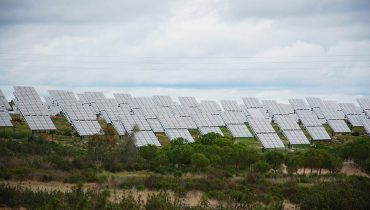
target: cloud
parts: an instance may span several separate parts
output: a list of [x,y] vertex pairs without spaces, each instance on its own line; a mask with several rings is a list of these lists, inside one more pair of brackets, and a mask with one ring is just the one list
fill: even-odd
[[[339,0],[333,1],[237,1],[217,0],[165,1],[42,1],[0,1],[0,85],[6,89],[10,86],[26,84],[40,87],[82,89],[86,87],[111,91],[122,88],[139,89],[148,94],[153,89],[170,93],[187,94],[199,94],[202,99],[206,96],[215,97],[217,92],[221,94],[229,94],[235,90],[238,97],[244,92],[254,94],[261,90],[262,96],[271,96],[286,97],[276,91],[294,95],[315,94],[333,96],[354,95],[370,95],[370,59],[370,51],[369,2],[360,0],[350,1]],[[208,94],[211,89],[215,95]]]

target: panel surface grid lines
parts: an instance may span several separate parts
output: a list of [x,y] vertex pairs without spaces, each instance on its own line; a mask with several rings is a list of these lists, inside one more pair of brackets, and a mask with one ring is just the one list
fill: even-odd
[[289,103],[290,103],[294,110],[310,110],[310,108],[305,102],[303,99],[288,99]]
[[315,97],[307,97],[306,100],[311,108],[320,108],[324,107],[323,101],[319,98]]
[[253,130],[255,134],[262,133],[275,133],[275,131],[272,126],[269,122],[269,121],[265,119],[260,119],[260,118],[258,119],[250,119],[249,123]]
[[309,133],[313,140],[331,140],[331,138],[324,127],[320,126],[322,127],[306,127],[307,132]]
[[0,106],[4,106],[7,110],[11,110],[11,107],[6,98],[1,89],[0,90]]
[[140,115],[120,115],[120,119],[126,130],[130,132],[136,129],[140,131],[150,131],[151,129],[150,125],[149,125],[144,116]]
[[99,121],[72,121],[72,124],[76,130],[79,134],[81,136],[89,136],[97,134],[102,134],[100,124],[97,122]]
[[220,134],[221,136],[225,136],[224,135],[220,128],[218,127],[200,127],[198,128],[200,133],[203,135],[210,133],[213,133]]
[[258,98],[252,97],[243,97],[242,99],[244,104],[248,107],[246,108],[263,108],[262,104],[259,102]]
[[292,145],[295,144],[310,144],[309,140],[308,139],[305,135],[302,130],[285,130],[284,129],[283,134],[288,140]]
[[279,137],[276,133],[259,133],[261,134],[256,134],[257,139],[260,141],[263,147],[268,149],[271,148],[284,148],[284,144],[283,143]]
[[350,133],[351,131],[344,120],[328,120],[328,123],[329,125],[335,133]]
[[237,124],[245,124],[243,123],[247,122],[247,118],[245,116],[242,112],[232,112],[226,111],[221,113],[221,116],[224,121],[226,125]]
[[50,114],[46,104],[43,104],[40,97],[34,88],[32,87],[14,86],[14,95],[16,99],[14,101],[21,114],[24,118],[27,124],[31,130],[56,130],[56,128],[49,116]]
[[370,119],[362,119],[362,123],[368,135],[370,136]]
[[253,136],[246,126],[243,124],[241,125],[227,125],[227,128],[230,132],[232,136],[236,138],[241,137],[253,137]]
[[171,98],[170,96],[166,96],[154,95],[153,98],[155,102],[158,106],[163,106],[167,107],[173,104],[174,103]]
[[196,99],[194,98],[196,97],[178,97],[180,103],[185,106],[190,107],[198,107],[199,104],[198,103]]
[[187,129],[166,129],[165,132],[166,136],[171,140],[178,139],[176,138],[181,138],[185,139],[189,142],[194,142],[194,140],[190,133]]
[[280,129],[284,131],[287,130],[301,130],[301,129],[297,122],[292,118],[288,116],[276,116],[274,119],[278,125]]
[[11,121],[11,117],[8,112],[5,108],[5,106],[3,110],[0,110],[0,127],[9,127],[13,126],[12,122]]
[[237,101],[233,100],[221,100],[220,102],[225,112],[226,111],[240,112],[242,111],[240,106],[238,105]]
[[350,124],[355,127],[359,127],[363,126],[362,121],[362,119],[367,118],[363,115],[348,115],[347,118]]
[[164,129],[161,124],[159,120],[157,119],[147,119],[147,121],[151,128],[154,132],[164,132]]
[[363,110],[370,110],[370,98],[360,98],[358,99],[357,100],[357,101],[360,106]]
[[126,131],[126,130],[120,120],[114,120],[110,122],[112,123],[112,125],[115,129],[117,131],[118,135],[122,136],[125,135]]
[[135,145],[138,147],[149,145],[161,146],[161,145],[158,140],[154,133],[155,132],[149,131],[138,131],[133,134],[133,137],[135,141]]
[[344,115],[361,115],[362,113],[362,109],[360,107],[356,107],[355,104],[351,103],[340,103],[339,105],[344,113],[346,114]]

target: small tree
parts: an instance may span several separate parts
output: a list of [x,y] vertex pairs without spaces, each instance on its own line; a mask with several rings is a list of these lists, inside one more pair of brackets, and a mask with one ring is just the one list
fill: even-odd
[[263,174],[268,172],[271,168],[271,166],[264,160],[260,160],[253,164],[253,171],[258,173],[262,173]]
[[194,153],[191,157],[191,162],[192,166],[193,166],[197,168],[204,168],[208,166],[209,166],[210,162],[210,161],[204,154],[200,153]]
[[284,162],[285,157],[284,156],[281,152],[277,151],[269,151],[266,155],[265,157],[267,162],[270,164],[275,173],[276,173],[278,169],[280,169],[281,166]]

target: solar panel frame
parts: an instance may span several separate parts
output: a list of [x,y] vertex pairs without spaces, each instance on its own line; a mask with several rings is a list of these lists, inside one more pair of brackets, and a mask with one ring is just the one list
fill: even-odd
[[220,128],[218,127],[199,127],[198,129],[201,134],[201,135],[205,135],[209,133],[214,133],[222,135],[220,136],[224,136],[224,135]]
[[149,118],[151,119],[147,119],[147,121],[153,131],[157,133],[158,132],[164,132],[164,127],[163,129],[162,125],[158,119],[154,118]]
[[327,120],[328,124],[333,131],[333,132],[338,133],[350,133],[351,131],[344,120]]
[[190,133],[187,129],[165,129],[165,133],[166,135],[171,141],[176,139],[178,138],[182,138],[186,140],[191,143],[192,142],[194,142],[194,140]]
[[262,146],[267,149],[284,148],[284,144],[283,143],[279,137],[276,133],[259,133],[257,134],[256,135],[257,139],[261,142]]
[[310,142],[303,132],[302,130],[283,130],[282,132],[291,145],[295,145],[310,144]]
[[136,146],[139,147],[150,145],[161,146],[160,142],[159,142],[157,137],[155,136],[154,132],[150,131],[137,131],[132,134]]
[[331,138],[323,126],[318,126],[320,127],[306,127],[306,129],[309,134],[312,138],[314,140],[331,140]]
[[247,138],[253,137],[252,133],[249,130],[244,124],[230,124],[226,126],[229,131],[233,137],[238,138],[246,137]]

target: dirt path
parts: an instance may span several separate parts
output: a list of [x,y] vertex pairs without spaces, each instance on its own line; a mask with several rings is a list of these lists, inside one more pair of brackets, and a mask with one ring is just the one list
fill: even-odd
[[[7,184],[13,187],[21,187],[29,189],[33,191],[46,191],[50,192],[53,191],[70,192],[72,188],[76,184],[72,184],[52,181],[51,182],[27,181],[0,181],[2,183]],[[120,198],[125,194],[129,193],[133,195],[135,199],[139,198],[144,201],[146,201],[149,195],[152,194],[159,193],[159,191],[148,190],[146,189],[140,191],[135,189],[128,190],[118,189],[110,189],[111,193],[109,200],[113,202],[119,202]],[[193,190],[195,191],[189,191],[184,198],[184,203],[191,206],[196,206],[200,201],[204,192]],[[83,185],[84,190],[93,189],[104,189],[95,183],[87,183]],[[217,202],[214,200],[209,200],[210,205],[217,205]],[[168,192],[172,199],[174,198],[174,194],[172,191],[168,191]]]

